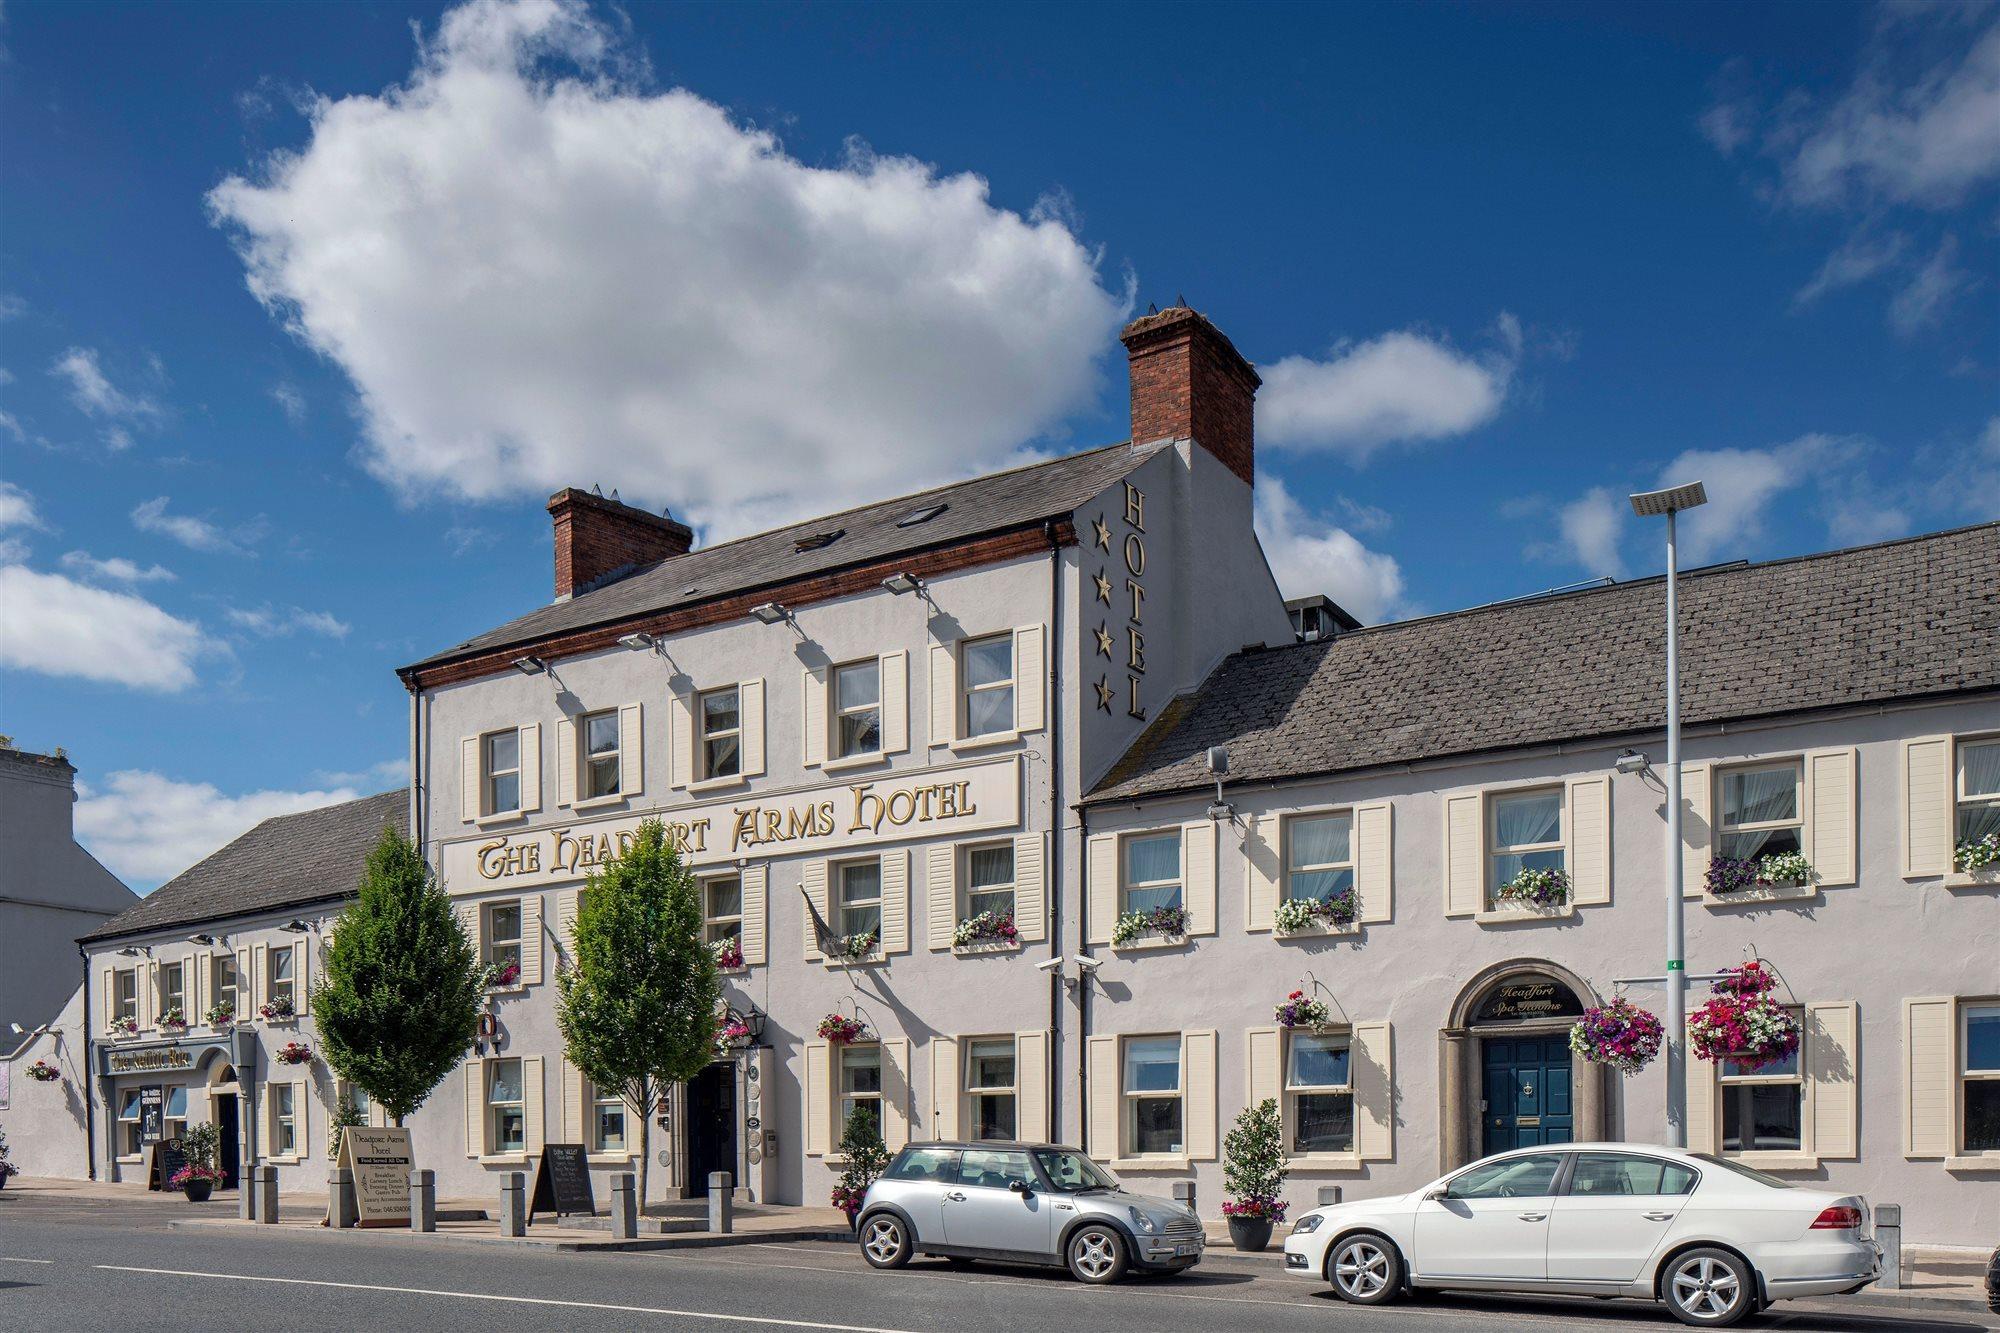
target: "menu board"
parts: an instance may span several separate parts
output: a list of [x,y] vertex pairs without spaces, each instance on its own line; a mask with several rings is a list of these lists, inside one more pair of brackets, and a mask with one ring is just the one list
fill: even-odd
[[406,1227],[410,1221],[409,1196],[413,1158],[408,1128],[348,1126],[342,1128],[342,1143],[337,1166],[351,1172],[360,1227]]
[[579,1144],[548,1144],[545,1149],[537,1169],[529,1210],[530,1218],[537,1212],[554,1212],[558,1217],[571,1214],[595,1215],[594,1201],[585,1148]]

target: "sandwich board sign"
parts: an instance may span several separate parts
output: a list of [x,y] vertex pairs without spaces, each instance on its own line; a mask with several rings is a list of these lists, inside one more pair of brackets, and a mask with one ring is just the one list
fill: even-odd
[[530,1220],[537,1212],[553,1212],[559,1217],[572,1214],[595,1216],[594,1201],[585,1148],[580,1144],[547,1144],[538,1166],[529,1208]]
[[398,1127],[343,1126],[342,1141],[337,1167],[351,1172],[359,1227],[408,1227],[410,1218],[409,1195],[413,1158],[408,1128]]

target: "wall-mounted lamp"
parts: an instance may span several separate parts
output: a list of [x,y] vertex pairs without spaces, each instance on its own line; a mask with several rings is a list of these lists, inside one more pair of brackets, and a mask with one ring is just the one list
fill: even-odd
[[776,602],[766,602],[752,608],[751,615],[763,624],[772,625],[786,623],[792,619],[792,614],[787,608]]
[[1224,779],[1228,771],[1229,759],[1227,748],[1221,745],[1207,748],[1204,758],[1207,771],[1215,777],[1216,787],[1215,801],[1207,808],[1207,814],[1212,820],[1233,819],[1233,807],[1224,800],[1223,793]]
[[898,595],[921,591],[924,585],[918,577],[903,571],[900,571],[884,579],[881,586],[893,594]]
[[299,934],[310,933],[311,927],[303,919],[294,919],[284,924],[282,929],[288,933]]
[[213,946],[216,942],[215,936],[205,933],[199,933],[189,937],[188,942],[206,947]]
[[641,632],[635,632],[620,637],[617,642],[622,647],[634,650],[651,650],[656,646],[657,640],[652,634]]
[[526,655],[512,660],[514,668],[526,675],[532,676],[546,673],[548,669],[547,663],[541,658],[531,655]]
[[144,956],[150,957],[150,948],[146,946],[126,946],[116,951],[119,956],[133,958]]
[[1648,758],[1642,753],[1628,748],[1620,753],[1615,763],[1615,767],[1618,772],[1624,774],[1635,774],[1645,772],[1650,766]]

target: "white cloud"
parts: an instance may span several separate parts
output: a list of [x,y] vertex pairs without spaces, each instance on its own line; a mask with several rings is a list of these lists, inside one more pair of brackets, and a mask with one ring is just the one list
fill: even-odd
[[1902,257],[1907,238],[1898,232],[1877,239],[1864,233],[1857,233],[1826,259],[1817,273],[1795,294],[1794,305],[1800,307],[1810,305],[1826,294],[1868,281],[1891,267]]
[[25,541],[17,537],[0,537],[0,564],[20,564],[27,560],[31,549]]
[[1562,507],[1555,518],[1563,544],[1579,563],[1594,575],[1623,576],[1626,570],[1619,550],[1626,518],[1630,511],[1628,498],[1604,487],[1596,487]]
[[362,793],[346,786],[302,791],[263,790],[230,796],[209,783],[180,781],[149,770],[122,770],[109,773],[102,789],[80,781],[75,818],[77,838],[110,869],[134,887],[146,891],[171,878],[267,818],[307,810],[355,798]]
[[1434,440],[1463,434],[1492,420],[1501,409],[1521,351],[1522,336],[1518,321],[1503,313],[1497,327],[1499,345],[1492,351],[1473,355],[1417,331],[1395,331],[1364,342],[1337,345],[1325,360],[1292,355],[1260,370],[1264,383],[1255,408],[1260,442],[1279,448],[1340,453],[1358,464],[1385,444]]
[[258,524],[243,525],[232,531],[227,531],[205,518],[167,513],[170,497],[161,496],[137,505],[130,514],[137,530],[167,537],[193,550],[213,553],[250,554],[250,544],[257,539],[260,531]]
[[1815,433],[1766,449],[1727,448],[1685,451],[1663,469],[1656,482],[1657,489],[1702,479],[1709,501],[1682,516],[1679,541],[1684,562],[1700,562],[1720,556],[1735,558],[1749,555],[1763,542],[1774,503],[1782,493],[1806,485],[1838,493],[1839,487],[1826,487],[1829,479],[1855,460],[1863,445],[1856,439]]
[[1370,550],[1347,530],[1308,512],[1293,498],[1279,477],[1261,475],[1255,493],[1257,535],[1282,591],[1287,598],[1325,594],[1365,623],[1379,621],[1403,608],[1404,578],[1394,557]]
[[30,493],[11,483],[0,481],[0,528],[17,527],[40,529],[44,527]]
[[94,587],[60,575],[33,571],[18,563],[0,567],[0,665],[57,677],[82,679],[166,692],[182,690],[196,682],[195,660],[213,647],[196,623],[178,618],[137,595]]
[[99,559],[82,550],[74,550],[64,554],[60,561],[62,567],[81,577],[125,583],[171,581],[177,578],[172,571],[158,564],[142,567],[135,562],[122,557]]
[[0,294],[0,322],[5,322],[19,317],[25,313],[28,307],[24,299],[12,294]]
[[227,608],[224,613],[231,623],[264,637],[282,637],[301,632],[316,634],[343,640],[352,628],[328,612],[307,610],[299,607],[277,608],[267,605],[260,608]]
[[127,448],[131,442],[129,424],[157,422],[163,414],[159,404],[143,393],[129,393],[113,385],[102,370],[99,354],[93,349],[71,346],[51,367],[51,375],[68,383],[71,403],[87,416],[104,423],[104,439],[115,449]]
[[1889,309],[1891,328],[1907,338],[1938,322],[1953,299],[1977,282],[1971,273],[1956,267],[1957,242],[1955,237],[1947,235],[1929,260],[1913,273],[1892,299]]
[[270,390],[271,396],[283,412],[289,422],[294,426],[299,426],[305,421],[307,413],[307,404],[303,395],[295,386],[288,382],[280,382]]
[[496,498],[600,481],[715,531],[894,491],[1014,460],[1019,447],[1095,396],[1098,364],[1127,305],[1100,282],[1096,256],[1049,210],[1028,219],[992,204],[984,180],[854,146],[838,165],[806,165],[776,139],[686,90],[652,91],[626,48],[576,0],[475,0],[447,13],[406,82],[376,95],[320,100],[308,144],[217,186],[208,199],[246,264],[250,289],[306,343],[344,368],[358,393],[365,465],[406,494]]
[[349,787],[365,791],[376,791],[407,784],[409,777],[409,760],[405,757],[396,757],[377,762],[361,769],[348,771],[330,770],[315,771],[311,776],[314,782],[330,786]]

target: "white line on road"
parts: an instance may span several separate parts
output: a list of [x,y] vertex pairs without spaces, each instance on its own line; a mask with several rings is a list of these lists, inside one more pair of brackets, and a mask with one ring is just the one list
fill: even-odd
[[0,1256],[0,1262],[6,1262],[30,1264],[52,1265],[56,1262],[50,1259],[30,1258],[21,1258]]
[[915,1331],[690,1310],[435,1289],[426,1289],[332,1281],[111,1265],[93,1265],[98,1270],[141,1274],[282,1284],[406,1295],[431,1296],[467,1300],[636,1314],[653,1314],[684,1318],[826,1331],[830,1333],[911,1333]]

